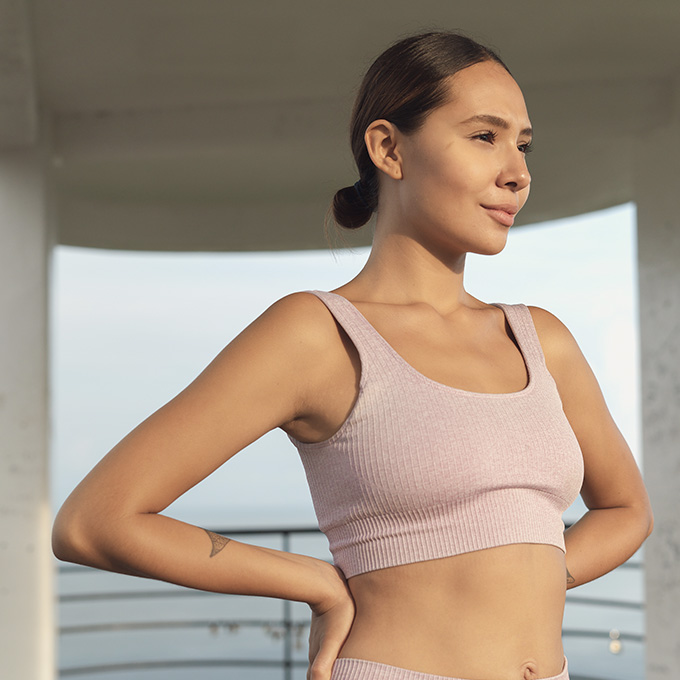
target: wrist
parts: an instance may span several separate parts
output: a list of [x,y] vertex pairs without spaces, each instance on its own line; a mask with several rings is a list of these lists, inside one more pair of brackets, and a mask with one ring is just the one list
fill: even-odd
[[321,615],[338,604],[338,603],[352,599],[351,592],[343,573],[338,567],[323,560],[319,560],[319,588],[307,602],[314,614]]

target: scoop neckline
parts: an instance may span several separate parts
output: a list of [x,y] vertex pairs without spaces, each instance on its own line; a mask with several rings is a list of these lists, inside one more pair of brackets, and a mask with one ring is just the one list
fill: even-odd
[[[494,398],[509,398],[523,396],[533,390],[535,382],[534,371],[528,360],[524,345],[511,317],[507,312],[505,303],[488,303],[501,309],[508,324],[517,342],[518,349],[524,362],[527,375],[527,384],[521,390],[510,392],[490,393],[473,391],[447,385],[428,377],[419,371],[403,358],[368,320],[358,308],[347,298],[331,291],[314,291],[317,292],[326,293],[341,299],[354,310],[354,312],[370,330],[387,351],[408,371],[421,380],[441,390],[475,397]],[[362,375],[365,373],[362,360]]]

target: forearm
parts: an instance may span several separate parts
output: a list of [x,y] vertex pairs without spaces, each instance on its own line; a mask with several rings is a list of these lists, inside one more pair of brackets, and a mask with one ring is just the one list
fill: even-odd
[[651,521],[648,511],[641,507],[615,507],[602,509],[591,509],[564,532],[566,551],[567,587],[569,589],[593,580],[609,572],[627,560],[641,545],[650,533]]
[[226,537],[222,538],[203,529],[162,515],[150,513],[130,516],[110,522],[105,530],[80,530],[80,539],[66,540],[67,530],[56,531],[55,552],[59,558],[103,569],[161,580],[192,588],[214,592],[272,597],[305,602],[313,609],[323,609],[324,603],[332,598],[342,584],[336,569],[322,560],[302,555],[246,544]]

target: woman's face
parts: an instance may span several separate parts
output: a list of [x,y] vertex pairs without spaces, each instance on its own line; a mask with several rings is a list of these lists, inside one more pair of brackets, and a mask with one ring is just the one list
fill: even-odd
[[487,60],[464,69],[450,78],[451,96],[449,102],[432,111],[418,132],[398,137],[402,153],[402,179],[396,184],[400,213],[415,232],[435,239],[449,250],[494,254],[503,249],[516,212],[522,208],[529,194],[530,177],[526,162],[526,151],[531,140],[531,126],[521,90],[510,74],[498,63]]

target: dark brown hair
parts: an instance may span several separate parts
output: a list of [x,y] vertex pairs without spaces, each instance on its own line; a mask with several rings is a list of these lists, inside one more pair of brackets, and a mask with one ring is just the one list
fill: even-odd
[[360,185],[342,188],[334,196],[331,209],[336,225],[354,230],[368,222],[378,205],[379,184],[377,170],[368,153],[364,140],[365,131],[372,121],[383,118],[390,121],[403,133],[408,134],[419,130],[430,112],[448,101],[449,91],[446,79],[464,68],[483,61],[496,61],[508,70],[498,55],[492,50],[457,32],[441,30],[412,35],[397,41],[379,55],[369,68],[362,81],[353,106],[350,125],[351,148],[359,173]]

